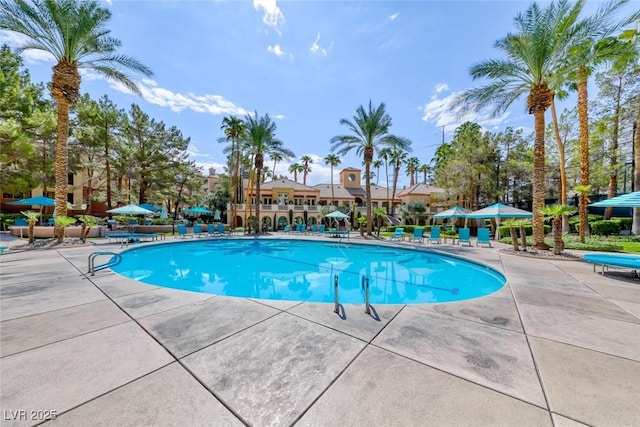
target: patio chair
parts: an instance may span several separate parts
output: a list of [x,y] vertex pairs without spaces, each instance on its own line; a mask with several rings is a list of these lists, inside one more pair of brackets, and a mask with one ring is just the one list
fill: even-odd
[[460,244],[465,243],[467,243],[469,246],[473,246],[471,245],[470,234],[470,229],[468,228],[460,228],[458,231],[458,240]]
[[317,233],[319,235],[323,235],[325,234],[325,230],[326,226],[325,224],[320,224],[322,225],[319,225]]
[[187,230],[186,225],[182,224],[177,224],[176,227],[178,233],[177,237],[180,238],[193,237],[193,234],[188,233]]
[[490,247],[491,247],[490,230],[487,228],[479,228],[478,230],[478,234],[476,244],[477,247],[480,244],[486,244]]
[[218,227],[217,225],[219,235],[222,236],[230,236],[231,234],[230,232],[225,230],[224,224],[220,223],[218,223]]
[[208,224],[207,225],[207,232],[210,237],[214,237],[219,236],[219,233],[215,224],[210,224],[212,223]]
[[202,237],[206,237],[207,233],[205,233],[202,229],[202,225],[200,224],[194,224],[193,227],[193,232],[194,236],[199,238]]
[[441,228],[436,226],[435,226],[431,228],[430,235],[428,238],[428,242],[431,243],[436,243],[440,244],[441,242]]
[[295,234],[300,234],[302,231],[302,224],[296,224],[295,230],[292,232]]
[[404,228],[401,227],[397,227],[395,230],[394,234],[391,236],[391,240],[404,240]]
[[410,242],[423,242],[424,240],[423,236],[424,230],[424,228],[415,228],[414,231],[413,236],[410,237]]
[[292,230],[291,229],[290,225],[286,225],[283,230],[284,233],[288,233]]
[[311,228],[309,232],[307,233],[312,234],[316,234],[317,232],[317,227],[319,227],[315,224],[314,224],[310,226],[312,227]]

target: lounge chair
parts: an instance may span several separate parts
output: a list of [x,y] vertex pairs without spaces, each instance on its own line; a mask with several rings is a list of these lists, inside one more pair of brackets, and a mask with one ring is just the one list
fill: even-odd
[[177,238],[178,237],[180,238],[193,237],[194,235],[187,232],[187,230],[186,225],[182,224],[178,224],[176,227],[178,234]]
[[222,236],[230,236],[231,234],[230,232],[225,230],[225,228],[224,224],[220,223],[218,223],[218,227],[217,225],[219,235]]
[[202,225],[200,224],[194,224],[193,226],[193,230],[195,237],[199,237],[198,238],[202,237],[206,237],[207,233],[205,233],[202,229]]
[[215,237],[220,235],[215,224],[207,224],[207,232],[210,237]]
[[317,227],[319,227],[315,224],[314,224],[312,225],[311,226],[310,232],[309,230],[308,233],[310,234],[316,234],[317,232]]
[[431,243],[436,243],[440,244],[441,242],[441,229],[442,228],[435,226],[431,228],[430,234],[428,238],[428,242]]
[[397,227],[395,230],[394,234],[391,236],[391,240],[404,240],[404,228],[401,227]]
[[424,229],[422,228],[415,228],[414,231],[413,236],[410,237],[409,241],[412,242],[423,242],[424,238],[423,237]]
[[486,244],[490,247],[491,247],[490,230],[487,228],[479,228],[478,230],[478,234],[476,244],[477,247],[480,244]]
[[302,231],[302,224],[296,224],[295,229],[293,231],[294,234],[300,234]]
[[471,245],[470,234],[470,229],[468,228],[460,228],[458,231],[458,238],[459,244],[466,243],[470,246],[473,246]]
[[326,226],[325,224],[320,224],[322,225],[319,225],[317,233],[319,235],[324,235]]
[[284,233],[288,233],[292,230],[291,229],[290,225],[286,225],[283,230]]

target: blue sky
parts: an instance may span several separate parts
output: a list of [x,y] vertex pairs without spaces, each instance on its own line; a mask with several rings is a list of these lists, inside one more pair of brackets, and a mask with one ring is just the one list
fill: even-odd
[[[310,155],[315,159],[307,184],[329,182],[329,169],[321,161],[330,151],[330,137],[348,132],[339,122],[341,118],[351,118],[359,105],[384,102],[393,120],[392,133],[413,141],[413,154],[423,163],[428,163],[442,138],[443,125],[447,141],[457,125],[466,120],[476,121],[489,130],[498,131],[508,126],[532,128],[532,117],[525,114],[524,99],[515,103],[506,114],[493,118],[486,111],[460,118],[447,108],[448,101],[457,93],[477,84],[469,76],[469,67],[481,60],[500,57],[493,43],[513,30],[513,18],[531,3],[523,1],[287,1],[268,0],[236,1],[193,0],[189,1],[105,0],[103,5],[112,11],[111,34],[122,41],[121,52],[139,59],[155,72],[150,80],[136,76],[144,96],[138,97],[90,72],[84,72],[81,91],[90,93],[96,99],[106,93],[121,108],[128,109],[134,102],[154,118],[176,126],[191,140],[190,157],[205,168],[213,165],[220,171],[225,160],[218,140],[222,118],[230,114],[268,113],[277,123],[277,135],[297,156]],[[50,81],[53,62],[38,52],[26,51],[25,64],[35,81]],[[16,35],[0,32],[0,40],[15,47],[22,42]],[[361,159],[352,154],[344,156],[341,167],[361,165]],[[287,174],[288,163],[278,164],[277,173]],[[402,175],[400,187],[409,181]],[[587,10],[601,3],[592,1]],[[627,10],[639,5],[633,2]]]

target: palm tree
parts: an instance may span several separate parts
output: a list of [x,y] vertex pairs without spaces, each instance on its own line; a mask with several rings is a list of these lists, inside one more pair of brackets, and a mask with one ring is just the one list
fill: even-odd
[[308,173],[310,173],[311,169],[309,165],[311,163],[313,163],[313,159],[308,155],[305,155],[300,158],[300,160],[302,163],[303,181],[303,185],[306,185],[306,181]]
[[416,182],[415,178],[414,180],[415,175],[415,171],[416,171],[420,163],[418,158],[416,157],[411,157],[406,160],[407,169],[406,171],[410,178],[410,186],[414,186]]
[[458,99],[456,104],[476,109],[489,105],[495,105],[494,114],[503,112],[516,100],[527,94],[527,111],[534,116],[535,138],[533,156],[533,229],[534,247],[542,249],[549,249],[544,240],[544,229],[542,209],[545,197],[545,112],[550,106],[554,96],[553,88],[559,86],[556,79],[562,75],[574,36],[579,33],[578,16],[585,1],[579,0],[573,7],[565,0],[550,3],[544,11],[535,3],[530,6],[525,13],[516,15],[515,22],[518,33],[508,35],[495,43],[505,54],[507,59],[487,60],[473,66],[471,70],[472,79],[485,78],[492,80],[486,86],[465,91]]
[[[622,21],[614,26],[609,23],[613,14],[617,13],[628,0],[616,0],[605,3],[594,15],[582,22],[580,36],[574,42],[575,46],[570,57],[574,72],[568,73],[577,88],[577,107],[579,127],[580,153],[580,185],[587,188],[590,182],[589,159],[589,132],[588,109],[588,79],[593,70],[602,64],[613,61],[627,50],[628,44],[611,37],[612,33],[635,19],[633,16]],[[588,231],[587,212],[587,194],[581,193],[579,199],[579,211],[580,219],[579,236],[581,243],[585,243],[585,237]]]
[[385,180],[386,194],[387,214],[389,214],[389,187],[388,164],[392,149],[388,147],[385,147],[379,151],[379,158],[384,159],[386,182]]
[[378,159],[372,162],[372,166],[376,169],[375,176],[376,174],[376,185],[379,185],[379,170],[383,163],[382,160]]
[[295,163],[290,164],[288,171],[289,173],[293,173],[294,179],[294,180],[297,184],[298,175],[298,172],[300,172],[302,167],[300,164],[293,162]]
[[231,141],[231,149],[229,155],[229,173],[231,177],[229,181],[231,200],[231,225],[232,229],[236,229],[237,210],[238,188],[240,170],[241,152],[239,141],[246,133],[246,127],[244,123],[240,118],[233,116],[223,118],[221,128],[226,136],[225,141]]
[[353,133],[348,135],[339,135],[331,138],[332,150],[344,155],[355,148],[357,154],[363,156],[365,171],[366,211],[367,225],[367,235],[372,236],[372,210],[370,169],[376,149],[386,146],[410,151],[411,142],[407,139],[398,137],[388,133],[392,123],[391,118],[386,112],[384,102],[374,108],[370,100],[367,111],[362,105],[358,107],[352,121],[345,119],[340,119],[340,124],[345,125]]
[[554,255],[559,255],[564,249],[564,243],[562,237],[562,218],[575,213],[576,208],[564,205],[553,205],[551,206],[544,206],[541,211],[547,220],[552,220],[553,246],[553,251]]
[[418,172],[423,173],[423,183],[426,184],[427,184],[427,176],[430,171],[431,171],[431,168],[427,163],[420,165],[417,170]]
[[27,218],[28,230],[28,243],[34,243],[34,228],[40,216],[40,212],[30,211],[21,211],[21,214]]
[[[55,194],[56,204],[55,211],[58,216],[67,216],[68,164],[69,109],[79,101],[81,77],[78,71],[81,68],[89,68],[123,85],[136,94],[140,93],[136,83],[120,69],[124,68],[139,72],[147,76],[153,75],[151,70],[136,59],[116,53],[122,42],[110,36],[106,25],[111,17],[111,11],[100,6],[98,1],[90,0],[80,2],[76,0],[34,0],[30,2],[23,0],[0,0],[0,29],[14,32],[25,36],[29,41],[19,50],[35,49],[51,54],[57,62],[53,69],[53,75],[50,89],[56,105],[58,123],[55,159]],[[56,224],[55,232],[61,242],[65,230],[62,225]]]
[[278,152],[272,152],[269,157],[273,162],[272,176],[277,176],[275,172],[277,163],[283,161],[284,159],[284,155]]
[[400,149],[393,149],[390,154],[390,161],[394,167],[394,171],[393,188],[391,200],[391,214],[393,215],[395,210],[393,205],[395,198],[397,187],[398,178],[401,166],[406,160],[408,156],[406,152]]
[[383,208],[374,208],[374,213],[377,219],[376,224],[377,227],[376,234],[379,238],[382,224],[387,215],[386,214],[386,210]]
[[340,158],[337,155],[333,154],[329,154],[324,158],[324,162],[326,165],[330,165],[331,177],[332,204],[334,206],[336,206],[335,200],[333,173],[333,168],[338,166],[341,162]]
[[255,181],[256,189],[255,193],[257,222],[255,231],[257,235],[261,228],[260,210],[261,202],[260,189],[262,180],[261,175],[264,164],[264,156],[276,152],[280,153],[284,156],[292,157],[295,155],[290,150],[284,147],[282,141],[275,138],[276,125],[267,114],[260,116],[255,111],[253,116],[247,115],[245,121],[246,121],[248,149],[254,156],[255,176]]

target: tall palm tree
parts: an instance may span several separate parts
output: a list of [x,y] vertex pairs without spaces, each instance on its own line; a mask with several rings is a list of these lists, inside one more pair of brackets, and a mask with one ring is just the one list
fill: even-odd
[[273,162],[272,176],[277,176],[275,172],[277,163],[283,161],[284,159],[284,155],[278,152],[272,152],[269,157]]
[[393,166],[394,170],[393,188],[392,192],[391,203],[391,214],[393,215],[395,210],[393,205],[395,198],[397,187],[398,178],[401,166],[407,160],[408,154],[404,151],[400,149],[393,149],[390,154],[390,161]]
[[302,167],[300,164],[293,162],[295,163],[290,164],[289,169],[288,167],[288,172],[293,174],[294,178],[294,180],[297,184],[298,174],[298,172],[300,172]]
[[380,177],[379,170],[383,163],[382,160],[378,159],[374,161],[373,160],[372,165],[376,170],[375,175],[376,173],[376,185],[379,185],[379,175]]
[[[99,2],[92,0],[82,1],[70,0],[0,0],[0,29],[17,33],[26,37],[28,41],[20,50],[35,49],[51,54],[57,62],[53,69],[53,75],[50,88],[52,96],[56,101],[58,123],[55,159],[55,183],[56,215],[66,216],[68,184],[67,185],[68,163],[69,109],[79,101],[81,78],[78,69],[89,68],[105,76],[109,79],[122,84],[135,93],[140,93],[136,84],[122,69],[129,69],[147,76],[153,75],[151,70],[136,59],[116,53],[122,42],[110,36],[106,25],[111,17],[111,11],[100,6]],[[61,242],[64,237],[64,228],[60,225],[56,225],[55,232]]]
[[423,174],[423,183],[426,184],[427,184],[427,176],[430,171],[431,171],[431,168],[427,163],[420,165],[417,170],[419,172]]
[[379,158],[384,159],[385,170],[386,182],[385,180],[386,194],[387,216],[390,212],[389,207],[389,185],[388,164],[392,149],[388,147],[384,147],[386,148],[381,149],[378,154]]
[[337,155],[333,154],[328,154],[324,159],[325,164],[330,166],[331,176],[331,183],[332,199],[332,203],[335,208],[336,205],[335,200],[333,173],[333,168],[338,166],[341,162],[340,158]]
[[295,155],[290,150],[284,147],[282,141],[275,138],[276,125],[266,113],[264,116],[258,116],[258,112],[254,112],[254,115],[247,115],[245,120],[247,131],[247,135],[248,149],[254,157],[256,191],[255,192],[257,222],[255,231],[257,235],[261,229],[260,209],[261,205],[261,185],[262,179],[261,175],[264,164],[264,156],[276,152],[280,153],[284,156],[292,157]]
[[411,157],[406,160],[407,169],[406,171],[410,178],[410,186],[414,186],[416,182],[415,177],[415,172],[417,169],[419,165],[419,159],[416,157]]
[[[589,163],[589,132],[588,109],[588,79],[592,72],[600,65],[614,60],[625,53],[627,43],[622,42],[611,36],[614,31],[636,19],[638,15],[632,16],[616,24],[610,24],[612,18],[628,0],[614,0],[605,3],[594,15],[581,22],[579,37],[574,40],[574,47],[570,56],[573,71],[568,74],[577,88],[577,108],[579,127],[580,153],[580,186],[589,187],[590,178]],[[579,213],[580,217],[579,236],[581,242],[585,243],[585,237],[588,231],[587,213],[588,195],[581,193],[579,199]]]
[[231,177],[229,181],[231,200],[231,225],[232,229],[236,229],[238,191],[238,187],[240,170],[241,152],[239,141],[246,133],[246,127],[242,119],[234,116],[223,117],[221,128],[226,136],[224,140],[231,141],[231,149],[229,155],[229,173]]
[[308,173],[312,172],[311,171],[309,164],[313,163],[313,159],[308,155],[305,155],[300,158],[300,160],[302,163],[303,181],[303,185],[306,185],[307,177]]
[[559,86],[555,79],[563,75],[574,36],[579,33],[578,17],[585,1],[579,0],[572,7],[567,0],[559,0],[548,5],[546,9],[541,9],[535,2],[524,13],[518,14],[515,19],[517,34],[510,34],[496,42],[496,47],[505,53],[506,58],[484,61],[472,66],[471,71],[472,79],[485,78],[492,80],[486,86],[465,91],[457,100],[457,105],[465,105],[471,108],[479,108],[489,105],[495,105],[494,114],[502,113],[516,100],[527,94],[527,111],[534,116],[534,126],[535,136],[533,158],[533,229],[534,247],[541,249],[549,249],[544,240],[543,214],[541,210],[544,205],[545,193],[545,112],[550,106],[554,96],[553,88]]
[[411,143],[408,139],[402,138],[389,134],[389,129],[392,123],[391,117],[386,113],[384,102],[374,109],[371,100],[367,111],[362,105],[357,108],[353,120],[341,119],[339,123],[348,127],[352,134],[334,136],[331,140],[331,150],[343,155],[355,149],[357,154],[363,156],[365,171],[366,211],[367,223],[367,235],[372,236],[372,210],[370,169],[375,151],[386,146],[409,151]]

